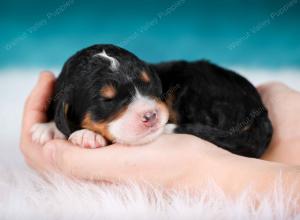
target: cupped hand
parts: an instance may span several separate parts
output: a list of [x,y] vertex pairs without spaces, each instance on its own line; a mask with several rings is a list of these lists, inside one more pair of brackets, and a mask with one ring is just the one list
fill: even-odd
[[[212,179],[226,192],[232,194],[238,193],[255,180],[259,190],[266,190],[278,174],[278,172],[284,170],[281,174],[290,177],[290,173],[295,176],[299,177],[299,171],[292,168],[288,168],[282,164],[272,163],[260,160],[246,158],[232,154],[212,144],[194,136],[181,134],[163,135],[153,142],[142,146],[127,146],[116,144],[96,149],[87,149],[78,147],[65,140],[53,140],[48,142],[42,146],[33,142],[31,138],[30,128],[35,124],[47,121],[46,115],[46,111],[52,96],[55,82],[55,78],[52,73],[44,72],[40,77],[37,84],[26,101],[24,112],[20,146],[26,160],[29,165],[36,170],[42,173],[49,171],[55,171],[60,172],[65,175],[82,179],[113,182],[113,183],[130,181],[145,182],[167,188],[178,188],[199,189],[205,181]],[[231,177],[235,177],[233,182]]]
[[60,171],[65,175],[77,177],[83,179],[110,181],[114,182],[119,181],[134,180],[150,182],[154,184],[163,185],[168,185],[179,184],[187,181],[187,179],[192,178],[191,172],[196,171],[199,175],[206,170],[205,165],[209,154],[224,155],[231,154],[211,144],[196,137],[189,135],[163,135],[157,140],[149,144],[141,146],[127,146],[116,144],[101,148],[95,149],[88,149],[80,148],[65,140],[53,140],[48,142],[43,146],[32,141],[30,131],[32,126],[37,123],[42,123],[47,121],[46,112],[52,96],[55,82],[55,78],[53,74],[49,72],[43,72],[40,77],[36,85],[26,101],[23,118],[23,122],[20,145],[26,161],[31,167],[41,172],[50,171]]

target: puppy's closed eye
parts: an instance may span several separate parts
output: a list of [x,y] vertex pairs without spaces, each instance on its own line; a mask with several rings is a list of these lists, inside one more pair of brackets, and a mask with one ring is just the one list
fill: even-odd
[[117,92],[116,88],[113,85],[109,84],[108,85],[104,85],[100,90],[100,94],[102,98],[103,97],[106,100],[111,100],[116,97]]

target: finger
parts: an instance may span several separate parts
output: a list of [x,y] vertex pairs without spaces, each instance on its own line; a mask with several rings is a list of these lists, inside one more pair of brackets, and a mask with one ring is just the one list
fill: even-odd
[[54,80],[55,79],[52,73],[48,72],[42,72],[37,83],[29,96],[26,101],[23,114],[23,120],[21,136],[20,144],[20,148],[27,161],[31,161],[31,164],[36,164],[32,167],[36,169],[44,166],[43,158],[42,152],[40,148],[41,146],[32,142],[30,132],[31,127],[37,122],[41,122],[46,120],[46,115],[44,110],[42,106],[47,105],[47,99],[50,99],[53,88]]
[[31,109],[29,110],[45,111],[45,107],[49,104],[51,100],[51,96],[53,92],[53,88],[55,80],[55,76],[50,72],[45,71],[41,73],[37,83],[31,93],[28,99],[25,107]]
[[[189,155],[194,155],[196,149],[202,149],[206,152],[210,149],[221,149],[209,143],[193,136],[189,135],[177,135],[163,135],[156,140],[146,145],[140,146],[126,146],[118,144],[114,144],[107,147],[92,149],[81,148],[74,145],[67,141],[55,140],[49,142],[42,148],[44,157],[49,165],[50,164],[64,175],[77,178],[90,180],[115,182],[132,180],[141,181],[154,180],[159,182],[165,176],[157,176],[157,173],[162,173],[167,172],[174,167],[174,164],[179,164],[181,159],[186,160],[182,155],[182,145],[178,144],[178,139],[184,143],[188,142],[190,146],[195,146],[188,148],[184,147],[184,151]],[[224,150],[225,154],[228,152]]]
[[55,78],[53,74],[49,72],[42,72],[37,83],[28,98],[25,105],[23,117],[23,131],[28,132],[35,123],[45,122],[47,120],[46,116],[46,112],[52,97],[53,92],[54,88]]
[[[139,147],[112,146],[94,149],[81,148],[71,144],[70,142],[62,140],[53,140],[46,144],[43,149],[43,153],[45,157],[54,167],[65,175],[66,175],[83,179],[98,180],[117,181],[121,179],[125,179],[134,174],[138,175],[142,170],[138,171],[137,169],[142,169],[135,165],[147,155],[141,156],[146,151],[141,151]],[[130,171],[131,175],[127,175]]]
[[289,90],[291,90],[288,86],[283,83],[275,81],[271,81],[271,82],[264,83],[258,86],[257,87],[258,92],[262,95],[264,95],[273,92],[285,92]]

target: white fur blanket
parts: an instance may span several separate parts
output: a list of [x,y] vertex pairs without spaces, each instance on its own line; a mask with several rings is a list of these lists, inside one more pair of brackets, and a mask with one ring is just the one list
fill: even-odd
[[[44,180],[26,166],[19,150],[18,143],[22,109],[25,98],[36,80],[37,74],[33,74],[10,70],[0,74],[0,96],[1,100],[0,117],[1,125],[0,136],[0,219],[120,219],[265,219],[300,219],[300,213],[292,212],[296,207],[297,198],[282,193],[280,185],[270,186],[270,192],[264,195],[257,195],[260,203],[255,203],[250,190],[246,189],[236,200],[226,198],[221,190],[211,182],[207,184],[207,188],[202,190],[198,195],[191,196],[183,192],[162,193],[159,189],[147,188],[142,188],[134,184],[119,186],[96,185],[89,183],[71,181],[58,176],[52,177],[50,183]],[[264,71],[248,71],[242,73],[253,72],[247,75],[256,84],[271,79],[283,81],[295,88],[300,88],[300,74],[292,71],[287,71],[269,74]],[[34,69],[31,73],[38,73]]]

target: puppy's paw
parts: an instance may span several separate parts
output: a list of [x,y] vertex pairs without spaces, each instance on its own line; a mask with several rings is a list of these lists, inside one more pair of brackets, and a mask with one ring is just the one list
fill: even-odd
[[166,124],[164,128],[164,134],[170,134],[174,133],[174,131],[177,126],[178,125],[174,124],[168,123],[170,124]]
[[34,124],[32,128],[31,129],[31,133],[33,142],[40,144],[42,144],[42,145],[49,141],[53,139],[65,139],[65,137],[57,128],[54,122],[50,122],[46,123],[40,123]]
[[85,148],[97,148],[105,146],[107,145],[105,138],[101,135],[90,130],[86,129],[82,129],[74,132],[70,135],[68,140],[72,142],[73,144],[78,145]]

